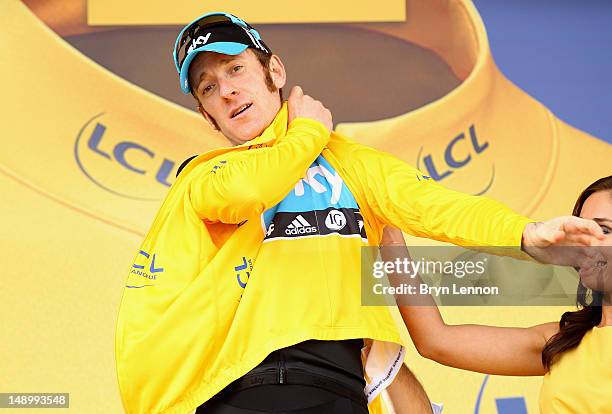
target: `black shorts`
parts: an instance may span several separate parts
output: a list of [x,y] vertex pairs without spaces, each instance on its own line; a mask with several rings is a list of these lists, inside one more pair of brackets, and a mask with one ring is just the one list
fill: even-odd
[[197,408],[196,414],[260,414],[264,413],[309,414],[368,414],[368,407],[355,402],[351,399],[317,387],[301,385],[277,384],[273,385],[262,385],[230,393],[221,393]]

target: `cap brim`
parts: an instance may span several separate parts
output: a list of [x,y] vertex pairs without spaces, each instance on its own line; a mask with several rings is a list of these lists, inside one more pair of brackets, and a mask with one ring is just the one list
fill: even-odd
[[248,46],[244,44],[235,42],[216,42],[199,47],[193,50],[186,58],[181,67],[180,76],[180,82],[181,88],[184,94],[189,94],[191,90],[189,85],[188,76],[189,67],[194,58],[201,52],[214,52],[229,55],[237,55],[246,50]]

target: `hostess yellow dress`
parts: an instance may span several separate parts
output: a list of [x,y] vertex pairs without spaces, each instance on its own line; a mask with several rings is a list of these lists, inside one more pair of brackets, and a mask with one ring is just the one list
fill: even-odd
[[544,377],[543,383],[540,395],[540,410],[542,414],[612,414],[612,326],[596,327],[586,333],[579,346],[572,350],[563,354]]

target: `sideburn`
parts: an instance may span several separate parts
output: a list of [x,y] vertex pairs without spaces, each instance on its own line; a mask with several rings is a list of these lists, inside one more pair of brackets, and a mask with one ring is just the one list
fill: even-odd
[[265,83],[269,91],[273,93],[277,92],[281,92],[279,94],[282,104],[282,88],[281,90],[277,89],[275,85],[271,76],[271,72],[268,68],[266,71],[265,69],[264,79],[265,77]]

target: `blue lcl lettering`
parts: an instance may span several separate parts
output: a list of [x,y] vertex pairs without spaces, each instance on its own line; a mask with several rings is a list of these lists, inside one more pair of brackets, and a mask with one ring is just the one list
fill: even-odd
[[444,151],[444,164],[442,169],[438,169],[431,154],[426,155],[423,159],[424,164],[430,176],[436,181],[440,181],[451,175],[455,170],[463,167],[469,164],[472,159],[472,149],[477,156],[489,147],[489,142],[479,143],[474,124],[469,127],[469,143],[472,146],[467,148],[467,153],[464,148],[463,154],[460,150],[460,147],[457,147],[459,143],[464,143],[468,142],[464,133],[459,134],[449,142]]
[[[148,158],[155,159],[155,153],[149,149],[137,143],[129,141],[124,141],[116,144],[112,151],[114,158],[121,166],[130,171],[139,174],[145,174],[148,170],[135,166],[127,161],[126,153],[129,151],[138,151],[145,154]],[[106,132],[106,126],[100,123],[96,123],[88,141],[88,148],[97,154],[105,158],[112,160],[111,154],[101,149],[101,144],[103,137]],[[168,182],[168,178],[175,165],[175,162],[164,158],[155,176],[156,181],[165,186],[170,187],[171,184]]]

